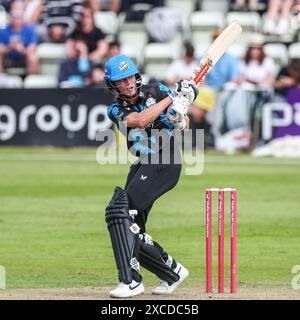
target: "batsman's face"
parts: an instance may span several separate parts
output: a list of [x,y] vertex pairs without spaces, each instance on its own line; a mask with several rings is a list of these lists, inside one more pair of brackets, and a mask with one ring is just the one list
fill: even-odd
[[115,81],[115,84],[120,93],[127,96],[135,96],[137,92],[136,83],[136,79],[135,75],[128,77],[121,80],[119,80]]

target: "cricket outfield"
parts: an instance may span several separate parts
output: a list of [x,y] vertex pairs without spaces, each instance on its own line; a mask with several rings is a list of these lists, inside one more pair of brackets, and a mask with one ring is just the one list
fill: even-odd
[[[95,149],[67,149],[0,148],[0,265],[6,269],[6,290],[0,290],[0,299],[12,298],[69,298],[108,299],[108,290],[117,285],[116,270],[109,237],[104,219],[104,210],[116,185],[123,186],[129,165],[98,165],[95,159]],[[200,299],[209,297],[204,293],[205,283],[205,189],[212,187],[233,187],[238,189],[237,220],[237,282],[238,295],[222,295],[222,297],[264,299],[269,298],[300,299],[299,278],[300,266],[299,247],[299,227],[300,223],[298,185],[300,178],[300,162],[296,160],[254,159],[247,155],[230,156],[208,153],[205,157],[204,174],[197,176],[188,176],[183,173],[177,187],[165,195],[153,206],[147,226],[147,232],[161,243],[171,255],[189,269],[190,276],[171,298]],[[226,219],[225,250],[225,282],[227,289],[229,284],[229,227]],[[213,253],[214,257],[214,288],[217,283],[217,216],[215,212]],[[147,271],[143,269],[144,283],[147,291],[146,298],[150,297],[148,288],[155,286],[158,280]],[[211,298],[217,298],[218,294],[213,294]]]

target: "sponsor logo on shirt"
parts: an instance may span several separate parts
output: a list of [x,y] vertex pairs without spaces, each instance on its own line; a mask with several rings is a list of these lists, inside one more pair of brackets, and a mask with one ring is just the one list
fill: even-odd
[[156,100],[152,97],[149,97],[146,101],[145,103],[147,107],[148,107],[152,106],[156,104]]

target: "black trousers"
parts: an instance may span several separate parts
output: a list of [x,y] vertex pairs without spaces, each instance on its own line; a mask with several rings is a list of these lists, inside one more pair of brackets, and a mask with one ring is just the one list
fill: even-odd
[[134,209],[138,210],[138,214],[135,219],[135,221],[141,229],[140,233],[146,233],[146,224],[149,213],[156,199],[170,190],[176,185],[179,179],[181,171],[181,164],[144,164],[139,163],[131,165],[125,188],[129,201],[129,206],[130,210]]

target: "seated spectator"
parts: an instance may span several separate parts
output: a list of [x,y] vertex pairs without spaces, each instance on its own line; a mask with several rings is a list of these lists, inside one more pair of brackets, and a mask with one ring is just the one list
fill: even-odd
[[59,77],[59,82],[61,87],[84,87],[88,83],[91,72],[92,67],[92,63],[88,57],[88,47],[83,39],[78,38],[72,42],[73,47],[72,50],[74,52],[74,56],[63,61],[60,66]]
[[121,54],[121,46],[119,42],[118,41],[114,41],[109,43],[108,53],[107,57],[110,58],[117,55]]
[[300,87],[300,60],[299,58],[297,59],[292,59],[288,66],[282,68],[273,84],[273,86],[275,90],[275,100],[278,101],[280,100],[283,101],[286,99],[287,95],[289,89],[297,86]]
[[265,8],[267,4],[267,0],[231,0],[230,10],[237,11],[256,11],[260,10],[265,9]]
[[103,62],[107,55],[108,49],[108,44],[105,39],[105,35],[99,28],[95,27],[93,13],[90,8],[85,8],[83,11],[82,20],[78,27],[67,42],[67,50],[68,54],[72,56],[73,54],[70,49],[73,47],[72,42],[74,42],[78,37],[84,40],[87,43],[89,59],[95,63]]
[[104,88],[105,86],[105,81],[104,79],[105,75],[104,66],[101,64],[97,65],[94,65],[92,68],[90,80],[89,86],[91,87],[98,88]]
[[25,23],[29,24],[34,26],[37,25],[40,19],[40,15],[43,8],[43,1],[41,0],[16,0],[12,2],[11,8],[13,9],[15,5],[20,5],[23,7],[24,11],[24,19]]
[[[239,78],[240,74],[239,69],[239,60],[230,54],[225,52],[218,62],[214,67],[207,75],[205,79],[206,86],[207,85],[215,90],[222,90],[227,82],[237,82]],[[213,31],[212,42],[219,36],[222,31],[221,29],[217,29]],[[200,62],[201,56],[199,60]]]
[[48,42],[61,43],[65,41],[75,30],[78,24],[80,23],[83,9],[82,2],[81,0],[66,0],[62,1],[50,0],[45,0],[44,8],[41,14],[41,23],[38,29],[39,35],[43,42]]
[[272,34],[283,35],[290,30],[291,10],[294,5],[300,5],[300,0],[269,0],[268,8],[266,17],[265,22],[263,28],[263,32],[266,34]]
[[166,82],[169,86],[173,86],[174,84],[180,80],[185,79],[189,79],[196,66],[195,58],[195,54],[194,47],[189,43],[185,43],[184,48],[185,50],[183,59],[179,59],[171,63],[166,72],[165,78]]
[[23,8],[19,6],[15,6],[11,12],[10,17],[10,24],[4,29],[0,30],[0,72],[3,72],[5,68],[18,67],[22,67],[26,66],[27,74],[36,74],[38,71],[38,59],[36,47],[37,41],[37,36],[34,30],[31,26],[25,24],[23,18],[24,12]]
[[268,88],[272,86],[273,80],[273,75],[275,66],[272,58],[266,56],[263,49],[264,39],[261,34],[254,34],[252,38],[251,42],[247,51],[245,57],[240,66],[241,75],[239,83],[248,82],[258,86],[262,88]]
[[121,5],[121,0],[87,0],[88,4],[89,2],[89,7],[94,11],[92,12],[99,11],[112,11],[116,13],[117,15],[120,11]]

